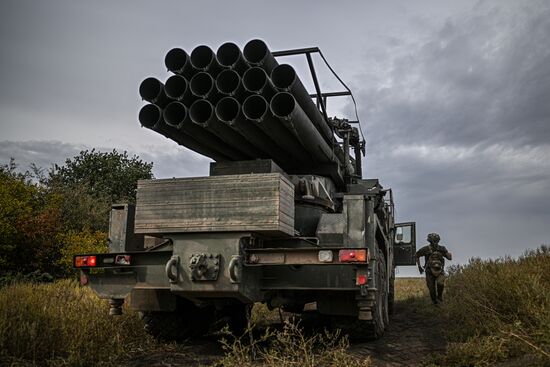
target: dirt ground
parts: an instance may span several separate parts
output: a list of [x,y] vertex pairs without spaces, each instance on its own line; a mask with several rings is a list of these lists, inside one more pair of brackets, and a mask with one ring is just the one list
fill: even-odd
[[[439,320],[433,318],[427,319],[426,313],[419,311],[419,307],[434,307],[427,303],[419,306],[418,302],[397,301],[395,305],[395,311],[385,335],[379,340],[374,342],[356,343],[351,345],[349,351],[355,355],[362,357],[370,356],[375,366],[383,367],[414,366],[420,366],[429,354],[445,352],[445,342],[442,332],[443,326]],[[138,355],[128,361],[127,366],[132,367],[159,366],[157,367],[204,366],[211,365],[223,356],[223,352],[217,340],[213,338],[209,338],[195,341],[191,344],[183,345],[168,344],[163,346],[157,351],[147,351],[147,353]]]
[[[405,302],[396,302],[395,311],[388,328],[382,338],[374,342],[352,344],[349,351],[359,356],[370,356],[376,367],[418,366],[430,354],[444,353],[446,344],[442,331],[443,326],[440,320],[433,318],[428,319],[425,313],[419,313],[416,304]],[[426,307],[437,307],[427,304]]]

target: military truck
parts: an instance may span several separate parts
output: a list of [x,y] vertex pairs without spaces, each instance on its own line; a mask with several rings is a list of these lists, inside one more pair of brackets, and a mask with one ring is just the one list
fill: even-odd
[[[189,54],[180,48],[170,50],[165,57],[166,68],[174,73],[164,84],[155,78],[147,78],[140,85],[140,95],[148,102],[138,114],[141,125],[213,160],[208,177],[142,180],[138,181],[136,204],[113,204],[110,218],[109,253],[75,255],[74,266],[81,270],[81,283],[90,286],[100,297],[109,299],[113,315],[120,314],[125,299],[132,309],[139,311],[147,330],[158,338],[176,340],[203,334],[222,321],[238,333],[245,328],[251,305],[262,301],[266,306],[300,314],[316,312],[332,327],[343,329],[353,340],[376,339],[383,334],[393,309],[395,269],[396,265],[414,265],[415,241],[415,222],[396,224],[392,190],[383,188],[378,179],[362,179],[362,157],[366,149],[359,122],[327,117],[328,98],[353,96],[344,83],[345,92],[321,92],[312,56],[319,56],[326,61],[318,47],[271,52],[263,40],[251,40],[242,50],[232,42],[224,43],[216,52],[202,44]],[[305,56],[316,92],[309,94],[291,65],[278,63],[277,59],[294,55]]]

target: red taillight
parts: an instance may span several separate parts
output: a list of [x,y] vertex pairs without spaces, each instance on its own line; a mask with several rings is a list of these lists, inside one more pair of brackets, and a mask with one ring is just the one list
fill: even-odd
[[367,254],[368,253],[366,249],[347,249],[343,250],[339,250],[339,258],[340,262],[366,262],[368,257]]
[[368,278],[366,274],[357,274],[356,279],[356,285],[363,285],[367,284],[368,280]]
[[79,267],[95,267],[97,264],[97,260],[96,256],[76,256],[74,262],[74,266],[78,268]]

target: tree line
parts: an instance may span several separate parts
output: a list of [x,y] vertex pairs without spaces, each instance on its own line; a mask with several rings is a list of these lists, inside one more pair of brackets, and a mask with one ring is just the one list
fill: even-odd
[[72,274],[72,256],[77,253],[106,252],[108,247],[108,234],[109,212],[112,203],[135,202],[138,179],[153,179],[152,168],[154,164],[142,161],[137,155],[129,156],[127,152],[101,152],[93,149],[81,151],[77,156],[67,159],[63,165],[55,165],[48,170],[33,165],[25,172],[20,172],[13,158],[6,164],[0,165],[0,277],[5,279],[30,274],[48,274],[54,277],[65,277]]

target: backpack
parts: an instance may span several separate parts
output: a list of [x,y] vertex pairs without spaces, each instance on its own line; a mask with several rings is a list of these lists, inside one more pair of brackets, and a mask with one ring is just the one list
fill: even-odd
[[441,252],[437,251],[432,251],[429,256],[427,262],[427,268],[430,269],[431,273],[436,277],[440,275],[443,271],[444,263],[443,255]]

